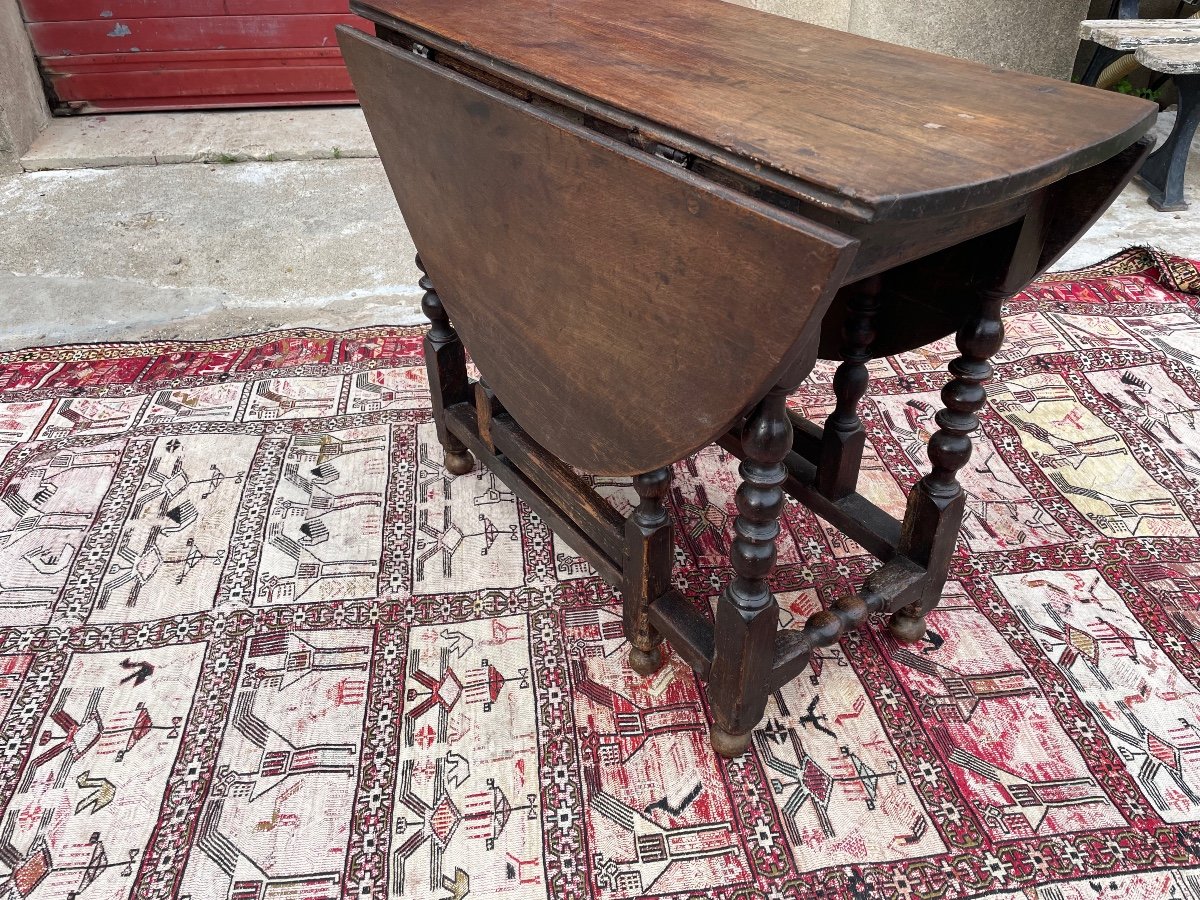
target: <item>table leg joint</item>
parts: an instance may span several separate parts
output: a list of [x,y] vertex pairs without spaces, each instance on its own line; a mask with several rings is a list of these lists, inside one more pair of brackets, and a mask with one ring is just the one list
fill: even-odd
[[[793,443],[793,450],[786,455],[783,462],[786,474],[782,487],[787,494],[832,524],[879,559],[886,561],[895,555],[901,536],[901,522],[855,491],[833,500],[817,488],[818,466],[808,453],[800,452],[820,445],[821,428],[789,411],[789,417],[796,434]],[[727,451],[740,459],[745,456],[740,435],[732,430],[717,442]]]

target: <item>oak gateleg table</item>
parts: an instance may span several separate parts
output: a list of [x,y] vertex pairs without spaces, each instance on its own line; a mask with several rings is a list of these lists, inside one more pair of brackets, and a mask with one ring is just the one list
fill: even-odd
[[[432,323],[424,343],[437,432],[449,473],[469,473],[477,457],[622,593],[630,666],[646,676],[661,666],[663,638],[708,683],[713,748],[727,758],[743,752],[772,692],[802,671],[813,653],[882,611],[899,641],[919,641],[946,580],[965,504],[956,474],[968,461],[993,357],[1003,343],[1002,304],[1060,257],[1113,201],[1146,156],[1156,107],[1142,100],[894,46],[709,0],[354,0],[351,9],[375,24],[375,36],[342,26],[341,47],[393,189],[420,254],[424,311]],[[866,436],[856,408],[868,388],[868,360],[925,345],[953,333],[958,346],[928,449],[932,470],[911,490],[902,522],[873,505],[855,490]],[[741,459],[731,577],[719,597],[713,622],[672,586],[673,528],[664,504],[674,463],[715,442]],[[790,494],[883,561],[862,586],[794,629],[782,629],[770,583],[782,505]],[[819,359],[837,360],[834,410],[822,428],[789,410],[785,401]],[[625,519],[580,474],[632,477],[640,502]],[[465,347],[483,377],[469,381]]]

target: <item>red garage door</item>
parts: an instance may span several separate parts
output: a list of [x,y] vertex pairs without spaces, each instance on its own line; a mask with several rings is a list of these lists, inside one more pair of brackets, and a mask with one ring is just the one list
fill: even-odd
[[348,12],[348,0],[20,0],[29,33],[57,113],[351,103],[356,99],[335,41],[334,25],[355,20]]

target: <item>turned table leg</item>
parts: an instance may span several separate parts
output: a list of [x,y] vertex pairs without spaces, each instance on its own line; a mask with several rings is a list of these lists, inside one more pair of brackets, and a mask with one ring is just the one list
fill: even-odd
[[871,358],[870,347],[875,338],[873,320],[878,307],[882,280],[877,277],[866,281],[850,296],[843,331],[842,363],[837,369],[833,382],[836,404],[823,429],[816,483],[817,490],[828,499],[839,500],[855,492],[866,438],[866,433],[858,413],[858,404],[868,388],[869,380],[867,365]]
[[662,664],[661,646],[662,637],[649,621],[649,606],[670,588],[673,562],[673,535],[665,500],[672,477],[672,469],[665,467],[635,477],[632,481],[641,501],[627,520],[625,528],[627,551],[622,589],[624,626],[625,635],[630,643],[629,664],[634,671],[644,676],[652,675]]
[[457,403],[468,401],[470,395],[464,348],[418,255],[415,263],[423,274],[418,283],[425,292],[421,302],[422,310],[432,323],[423,344],[434,418],[438,439],[443,448],[445,468],[454,475],[462,475],[473,471],[474,460],[470,452],[462,442],[448,430],[444,409]]
[[710,706],[714,722],[709,735],[716,753],[732,758],[746,750],[754,726],[759,722],[766,708],[779,611],[778,604],[766,580],[777,560],[776,539],[780,532],[779,518],[784,502],[782,486],[787,474],[783,461],[792,446],[793,432],[785,401],[792,387],[781,385],[772,389],[746,420],[742,433],[744,459],[739,470],[742,480],[735,497],[738,510],[730,558],[735,573],[719,597],[716,611],[714,655],[709,683]]
[[940,393],[945,407],[934,416],[939,429],[930,439],[927,452],[933,469],[910,491],[898,553],[926,568],[930,575],[919,600],[891,615],[889,630],[899,641],[918,642],[926,632],[925,616],[939,601],[956,543],[965,507],[965,496],[956,474],[969,460],[972,450],[971,435],[980,426],[977,414],[987,401],[984,384],[994,372],[989,360],[1000,349],[1005,333],[1000,311],[1005,295],[986,291],[975,316],[957,331],[957,344],[960,354],[948,367],[952,377]]

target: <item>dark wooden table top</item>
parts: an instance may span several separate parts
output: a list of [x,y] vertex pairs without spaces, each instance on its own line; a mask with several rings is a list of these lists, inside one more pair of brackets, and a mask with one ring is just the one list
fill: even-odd
[[608,111],[627,115],[648,134],[742,171],[792,195],[861,221],[904,220],[973,209],[1035,190],[1111,157],[1145,132],[1156,113],[1155,105],[1138,99],[892,45],[755,11],[718,0],[353,0],[351,8],[368,19],[429,40],[433,47],[452,47],[508,77],[560,91],[556,99],[602,116]]

